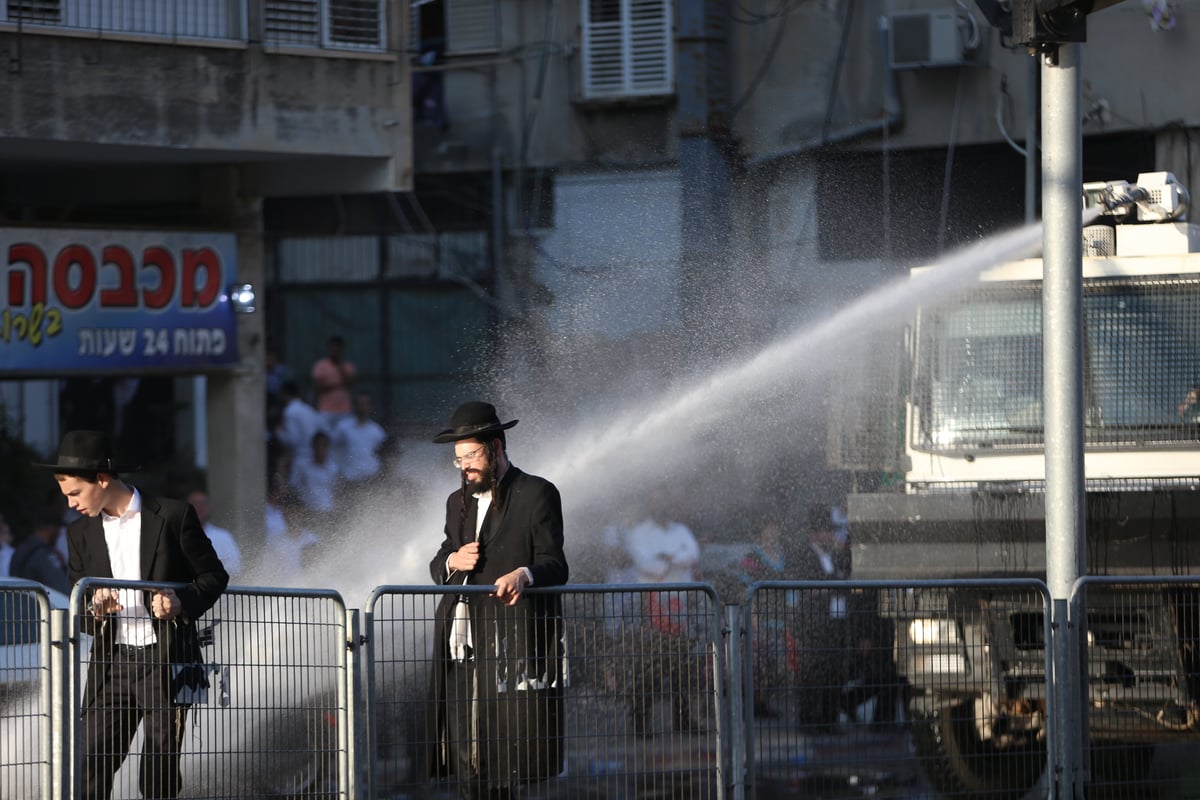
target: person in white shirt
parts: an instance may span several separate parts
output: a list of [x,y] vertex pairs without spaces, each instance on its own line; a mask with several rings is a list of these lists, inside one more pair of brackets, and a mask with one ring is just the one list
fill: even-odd
[[281,392],[284,405],[276,435],[279,441],[287,448],[290,466],[286,473],[290,482],[294,484],[301,464],[312,460],[312,442],[314,434],[324,429],[324,419],[314,408],[300,399],[297,385],[291,381],[286,381]]
[[278,491],[274,504],[279,512],[281,527],[269,534],[263,552],[262,574],[275,583],[286,584],[295,580],[311,563],[316,555],[321,540],[309,528],[306,521],[307,513],[293,489],[288,488]]
[[379,475],[381,465],[379,455],[380,449],[388,437],[382,426],[373,420],[373,400],[369,393],[361,392],[356,395],[353,416],[342,418],[335,427],[332,436],[334,459],[338,465],[342,479],[351,491],[367,488],[372,480]]
[[292,485],[298,497],[310,513],[309,518],[318,534],[324,533],[330,523],[335,507],[335,489],[339,470],[330,455],[330,437],[323,431],[316,431],[311,442],[312,456],[309,460],[298,462]]
[[87,589],[87,613],[81,614],[84,630],[93,635],[79,721],[82,797],[106,799],[140,727],[143,744],[138,764],[141,795],[148,798],[177,798],[182,788],[180,756],[188,711],[205,686],[197,621],[213,607],[228,584],[228,576],[191,506],[181,501],[144,494],[118,476],[138,468],[121,466],[105,433],[73,430],[63,436],[56,463],[36,465],[51,470],[65,499],[81,517],[69,526],[69,578],[73,584],[86,577],[144,582],[144,588],[99,586]]
[[232,533],[228,530],[218,526],[210,521],[211,511],[211,503],[208,495],[203,489],[195,489],[188,494],[187,500],[194,508],[217,554],[230,576],[231,580],[237,577],[242,569],[240,549]]
[[[670,695],[672,725],[675,730],[689,733],[699,730],[692,718],[689,691],[698,685],[698,678],[688,674],[692,612],[687,608],[688,592],[670,590],[646,592],[644,614],[649,626],[643,649],[655,656],[644,660],[630,675],[627,698],[634,732],[640,739],[655,736],[651,720],[651,708],[655,697]],[[626,529],[621,537],[632,566],[633,579],[640,583],[684,583],[693,581],[700,556],[699,542],[687,525],[669,519],[665,502],[660,499],[655,502],[650,516]]]

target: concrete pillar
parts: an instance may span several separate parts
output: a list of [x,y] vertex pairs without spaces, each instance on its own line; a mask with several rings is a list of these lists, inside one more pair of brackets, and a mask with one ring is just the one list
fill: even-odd
[[263,295],[265,288],[264,250],[261,197],[237,197],[231,200],[231,219],[237,239],[238,281],[254,285],[259,298],[257,312],[238,315],[239,367],[208,375],[206,400],[209,492],[213,502],[214,522],[231,530],[238,541],[245,564],[253,561],[263,541],[266,490],[265,404],[264,352],[265,347]]

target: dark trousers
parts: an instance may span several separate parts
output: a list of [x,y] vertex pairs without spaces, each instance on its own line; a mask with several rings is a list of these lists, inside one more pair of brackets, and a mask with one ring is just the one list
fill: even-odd
[[511,795],[511,787],[489,785],[487,778],[481,774],[476,762],[487,750],[488,743],[483,741],[480,734],[482,729],[477,716],[479,712],[476,691],[477,670],[474,661],[461,662],[450,662],[447,667],[446,680],[447,730],[451,761],[458,783],[459,796],[463,800],[507,800]]
[[100,681],[94,700],[83,709],[81,719],[84,746],[83,777],[83,796],[88,800],[108,800],[116,774],[126,757],[139,724],[143,727],[143,747],[140,762],[139,788],[144,799],[176,798],[181,788],[180,753],[187,707],[172,703],[168,666],[159,662],[155,648],[128,648],[117,646],[110,660],[90,677]]

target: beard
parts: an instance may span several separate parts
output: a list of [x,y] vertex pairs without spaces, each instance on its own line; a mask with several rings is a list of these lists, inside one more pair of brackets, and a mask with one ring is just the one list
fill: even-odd
[[464,471],[464,476],[465,486],[468,494],[476,494],[490,490],[494,481],[495,473],[495,468],[492,463],[488,463],[469,474]]

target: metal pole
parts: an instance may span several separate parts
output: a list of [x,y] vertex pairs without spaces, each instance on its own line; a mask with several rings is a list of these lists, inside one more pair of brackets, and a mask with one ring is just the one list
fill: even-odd
[[1080,44],[1061,44],[1042,55],[1042,183],[1044,239],[1043,336],[1045,429],[1047,585],[1050,591],[1054,631],[1055,703],[1061,770],[1056,776],[1059,800],[1082,797],[1082,712],[1078,690],[1087,673],[1080,674],[1069,609],[1069,599],[1074,580],[1086,572],[1084,485],[1082,323],[1082,159]]
[[[718,781],[718,797],[730,800],[745,800],[748,778],[753,778],[754,758],[747,758],[747,753],[753,752],[752,742],[747,739],[751,726],[745,723],[744,701],[743,640],[742,607],[727,604],[724,608],[724,621],[727,631],[725,659],[727,680],[728,716],[719,716],[720,732],[728,737],[728,744],[718,742],[722,752],[728,754],[728,773]],[[717,685],[713,688],[719,692],[721,687]]]
[[1025,146],[1026,150],[1025,163],[1025,223],[1032,223],[1038,219],[1037,210],[1038,138],[1037,134],[1039,118],[1040,68],[1036,59],[1030,59],[1028,64],[1026,92]]

